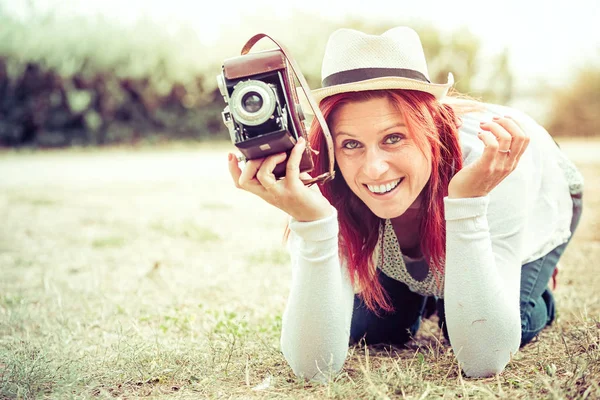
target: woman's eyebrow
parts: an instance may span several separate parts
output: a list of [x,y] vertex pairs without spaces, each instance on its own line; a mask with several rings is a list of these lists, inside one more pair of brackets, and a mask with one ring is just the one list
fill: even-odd
[[[395,128],[404,127],[405,129],[406,125],[404,123],[400,122],[401,123],[396,123],[388,127],[381,130],[380,131],[379,133],[382,133],[390,130]],[[356,137],[360,136],[354,134],[342,131],[338,131],[334,133],[337,135],[344,135],[356,138]]]

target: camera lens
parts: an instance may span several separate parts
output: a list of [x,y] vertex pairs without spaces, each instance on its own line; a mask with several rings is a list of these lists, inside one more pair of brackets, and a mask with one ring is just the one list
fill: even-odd
[[243,97],[241,102],[243,107],[247,112],[252,113],[256,113],[262,108],[263,104],[263,100],[261,96],[256,92],[247,92]]
[[273,88],[268,84],[259,80],[242,81],[236,84],[230,98],[231,112],[232,116],[237,122],[247,126],[258,126],[268,121],[274,114],[278,102]]

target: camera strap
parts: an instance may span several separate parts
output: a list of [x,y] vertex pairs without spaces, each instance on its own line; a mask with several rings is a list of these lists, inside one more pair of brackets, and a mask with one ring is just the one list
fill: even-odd
[[[263,38],[267,38],[274,42],[279,48],[288,62],[290,67],[298,81],[314,113],[314,115],[321,127],[327,144],[328,152],[329,171],[309,180],[303,180],[304,185],[310,185],[314,183],[324,183],[333,179],[335,175],[334,166],[335,160],[333,140],[325,119],[311,94],[309,86],[298,65],[287,49],[279,42],[268,35],[263,33],[259,33],[250,38],[241,50],[241,55],[246,55],[257,42]],[[295,91],[292,91],[292,95],[296,104],[299,104]],[[306,145],[309,146],[308,140]]]

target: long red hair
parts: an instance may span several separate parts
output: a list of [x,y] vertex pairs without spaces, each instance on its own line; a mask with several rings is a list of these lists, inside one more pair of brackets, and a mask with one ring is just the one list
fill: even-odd
[[[449,182],[456,172],[462,168],[462,155],[458,138],[458,120],[451,106],[437,101],[433,95],[421,91],[403,90],[348,92],[326,98],[320,104],[320,108],[329,125],[334,111],[343,103],[364,101],[374,98],[386,97],[402,112],[409,132],[420,149],[424,151],[429,147],[431,154],[432,170],[430,178],[423,191],[422,223],[420,227],[421,236],[420,240],[421,250],[427,259],[438,284],[442,282],[445,262],[445,226],[443,198],[447,195]],[[360,294],[369,308],[377,313],[379,309],[386,311],[392,310],[385,292],[376,278],[373,256],[379,237],[379,228],[381,221],[348,187],[336,164],[336,178],[320,187],[322,193],[337,210],[340,230],[339,241],[340,257],[346,260],[353,283],[360,288]],[[328,171],[327,148],[322,129],[314,118],[309,133],[310,146],[316,151],[314,158],[315,163],[314,176]]]

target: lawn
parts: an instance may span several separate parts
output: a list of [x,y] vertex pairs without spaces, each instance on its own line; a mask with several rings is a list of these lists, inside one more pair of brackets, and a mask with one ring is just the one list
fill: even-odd
[[435,319],[426,322],[408,349],[352,347],[342,373],[327,384],[312,384],[295,378],[279,349],[281,318],[289,288],[291,270],[281,240],[287,216],[252,195],[233,188],[226,167],[227,145],[124,149],[35,151],[3,151],[0,160],[0,398],[131,398],[136,397],[210,399],[315,398],[371,399],[402,398],[498,398],[521,399],[600,398],[600,275],[598,271],[600,252],[600,142],[565,140],[560,143],[586,176],[583,222],[562,259],[557,292],[558,320],[515,356],[502,375],[486,379],[463,378],[450,348],[442,343]]

